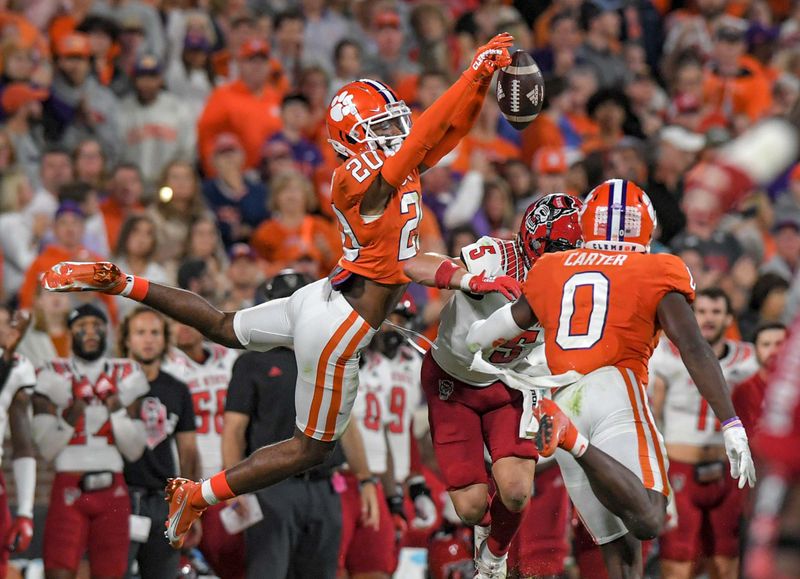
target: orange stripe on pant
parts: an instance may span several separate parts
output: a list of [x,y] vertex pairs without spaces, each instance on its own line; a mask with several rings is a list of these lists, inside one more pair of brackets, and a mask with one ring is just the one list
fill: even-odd
[[336,424],[336,419],[341,402],[343,387],[343,377],[347,361],[352,357],[359,344],[369,330],[369,326],[366,322],[362,321],[361,326],[355,333],[346,347],[337,360],[335,365],[333,385],[333,391],[326,421],[325,430],[321,439],[323,441],[328,441],[332,440],[335,434]]
[[[661,473],[662,485],[662,492],[667,496],[669,492],[669,485],[667,477],[667,470],[664,457],[658,439],[657,431],[651,415],[647,408],[644,408],[644,414],[653,442],[654,451],[656,455],[657,462]],[[637,381],[639,391],[643,401],[648,400],[644,386]]]
[[642,470],[644,486],[649,489],[654,486],[654,475],[650,464],[648,448],[644,430],[643,423],[639,410],[633,385],[625,369],[618,369],[625,382],[635,421],[639,448],[638,449],[640,464]]
[[327,343],[322,352],[318,360],[314,393],[308,421],[304,433],[308,436],[313,436],[316,430],[316,425],[318,421],[325,390],[325,386],[326,370],[329,359],[344,336],[354,324],[358,316],[354,310],[337,329]]

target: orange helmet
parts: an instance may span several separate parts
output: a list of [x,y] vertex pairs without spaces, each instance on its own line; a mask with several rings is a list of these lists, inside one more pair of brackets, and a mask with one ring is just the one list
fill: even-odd
[[[355,156],[365,151],[382,149],[385,153],[390,155],[397,151],[410,130],[411,111],[404,101],[400,100],[392,89],[381,82],[369,79],[362,79],[347,84],[339,90],[330,103],[326,120],[329,137],[329,141],[337,153],[346,157]],[[400,132],[390,136],[382,136],[375,133],[374,128],[383,123],[395,123]]]
[[586,198],[581,213],[581,225],[585,248],[613,251],[626,251],[649,252],[652,235],[657,223],[655,212],[648,195],[633,182],[621,179],[611,179],[595,187]]

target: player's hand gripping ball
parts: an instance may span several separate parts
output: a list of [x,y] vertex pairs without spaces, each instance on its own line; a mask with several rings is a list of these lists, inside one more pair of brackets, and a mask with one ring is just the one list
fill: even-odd
[[544,97],[544,80],[541,70],[534,60],[527,52],[519,50],[512,55],[510,65],[500,70],[497,81],[496,94],[499,109],[512,126],[518,130],[526,128],[538,115],[542,109]]

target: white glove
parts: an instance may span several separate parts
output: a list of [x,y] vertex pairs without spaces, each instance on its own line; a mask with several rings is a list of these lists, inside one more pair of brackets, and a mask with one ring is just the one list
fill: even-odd
[[756,480],[755,468],[748,442],[748,438],[744,428],[737,416],[722,427],[726,451],[730,464],[730,471],[731,477],[738,480],[738,486],[740,489],[744,487],[746,483],[752,488],[755,484]]
[[418,529],[431,527],[436,522],[437,514],[437,509],[435,504],[430,495],[430,490],[426,485],[424,477],[420,476],[414,476],[408,482],[409,494],[413,501],[415,516],[411,523],[412,527]]

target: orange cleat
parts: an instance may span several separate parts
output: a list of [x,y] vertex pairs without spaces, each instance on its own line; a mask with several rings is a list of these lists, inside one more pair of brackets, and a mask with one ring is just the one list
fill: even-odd
[[42,287],[49,291],[64,292],[89,291],[96,291],[111,294],[120,294],[126,286],[127,278],[115,264],[108,262],[60,262],[46,271],[41,280]]
[[[168,519],[165,524],[166,528],[165,535],[173,548],[178,549],[182,547],[184,540],[192,525],[206,510],[207,504],[202,497],[201,483],[182,478],[172,478],[168,480],[165,499],[169,504],[169,512]],[[201,507],[195,506],[199,503],[205,505]]]
[[[540,455],[544,457],[552,456],[558,447],[579,456],[585,451],[586,439],[579,432],[570,419],[555,402],[549,399],[542,399],[534,411],[534,415],[539,421],[540,426],[535,438],[535,442]],[[583,445],[583,448],[575,448],[576,444]]]

